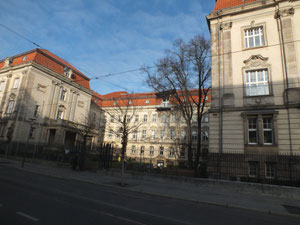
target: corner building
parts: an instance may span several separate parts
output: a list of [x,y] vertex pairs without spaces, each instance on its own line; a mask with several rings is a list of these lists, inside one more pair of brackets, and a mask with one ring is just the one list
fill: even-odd
[[[217,0],[214,10],[207,17],[209,27],[211,35],[212,75],[212,96],[211,109],[209,110],[210,128],[209,151],[219,153],[230,153],[246,154],[250,153],[267,154],[285,154],[291,156],[299,154],[300,150],[300,39],[300,27],[297,23],[300,19],[300,1],[276,0]],[[267,157],[262,159],[262,165],[265,175],[275,176],[277,160]],[[249,161],[249,172],[256,176],[257,164]]]

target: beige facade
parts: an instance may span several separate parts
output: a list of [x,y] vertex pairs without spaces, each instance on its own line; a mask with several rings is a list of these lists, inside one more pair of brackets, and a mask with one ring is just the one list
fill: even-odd
[[[250,3],[240,1],[240,5],[233,7],[216,8],[214,12],[210,13],[207,17],[211,34],[212,78],[212,97],[211,108],[209,112],[209,125],[210,129],[209,152],[259,153],[282,153],[295,154],[300,153],[300,45],[300,28],[297,23],[300,18],[300,1],[270,0],[261,1],[257,0]],[[222,0],[218,0],[218,7],[222,6]]]
[[[153,93],[139,93],[139,94],[128,95],[133,104],[129,106],[127,114],[132,116],[129,126],[131,128],[137,128],[129,134],[126,153],[126,157],[137,162],[146,163],[151,163],[155,167],[164,167],[172,165],[185,164],[187,160],[186,129],[186,124],[180,113],[174,109],[174,107],[162,99],[157,98]],[[114,98],[107,99],[103,98],[103,107],[105,118],[105,132],[104,141],[107,142],[113,143],[116,148],[121,148],[121,137],[115,133],[120,125],[117,121],[120,114],[120,110],[113,102],[117,103],[118,99],[126,99],[126,94],[122,92],[122,96],[115,93]],[[202,149],[208,149],[208,135],[209,131],[208,122],[208,114],[206,113],[203,118],[202,129],[203,134],[202,137]],[[192,129],[193,148],[196,152],[197,144],[197,121],[196,118],[193,120]],[[105,102],[110,102],[113,104],[108,104]]]
[[84,118],[88,117],[90,109],[91,99],[93,94],[89,87],[89,79],[83,75],[69,64],[46,50],[36,49],[6,59],[0,63],[0,97],[1,101],[0,112],[0,140],[5,142],[8,138],[8,130],[12,130],[11,138],[15,148],[19,148],[20,144],[26,143],[29,136],[29,144],[42,145],[52,147],[62,146],[69,149],[74,147],[75,141],[79,139],[76,129],[80,129],[84,125]]

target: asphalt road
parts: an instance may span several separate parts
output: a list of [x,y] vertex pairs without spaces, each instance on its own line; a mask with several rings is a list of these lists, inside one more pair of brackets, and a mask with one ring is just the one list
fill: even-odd
[[105,225],[116,224],[176,224],[180,225],[191,224],[207,225],[211,224],[216,225],[279,225],[300,224],[300,217],[292,217],[272,215],[259,212],[237,209],[228,208],[173,199],[133,192],[119,187],[116,183],[113,187],[102,186],[71,180],[59,179],[35,174],[11,168],[0,166],[0,225],[61,225],[86,225],[101,224]]

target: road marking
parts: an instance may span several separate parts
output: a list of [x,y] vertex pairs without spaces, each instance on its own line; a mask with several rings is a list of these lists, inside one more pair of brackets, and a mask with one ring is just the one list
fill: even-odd
[[113,215],[114,214],[111,214],[100,211],[99,213],[109,216],[115,218],[129,222],[135,224],[141,225],[145,225],[147,224],[141,223],[136,221],[121,217]]
[[31,216],[22,212],[16,212],[16,214],[17,214],[24,217],[34,221],[36,222],[40,220],[39,219]]

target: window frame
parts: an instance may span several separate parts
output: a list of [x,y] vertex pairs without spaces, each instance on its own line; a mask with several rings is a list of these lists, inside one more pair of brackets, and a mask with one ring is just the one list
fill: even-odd
[[[242,49],[245,50],[251,50],[251,49],[267,47],[268,45],[266,27],[266,22],[260,23],[255,24],[253,20],[250,25],[245,26],[241,27],[241,31]],[[245,31],[248,30],[257,28],[261,27],[262,27],[263,36],[263,40],[264,44],[259,46],[248,47],[246,46],[245,35]],[[255,43],[255,40],[254,41]]]
[[[270,73],[268,68],[249,68],[244,71],[244,85],[245,89],[244,93],[246,97],[268,96],[271,95],[270,78]],[[250,94],[251,86],[256,86],[256,88],[260,87],[268,87],[268,93],[266,94],[261,94],[257,93],[257,94]],[[262,71],[263,73],[263,77],[264,81],[259,81],[259,72]],[[257,81],[253,82],[251,80],[251,73],[254,72],[255,74],[255,80]],[[267,76],[267,81],[266,79]]]
[[5,86],[5,81],[1,81],[0,84],[0,92],[2,92],[4,90]]
[[20,77],[18,77],[14,79],[14,81],[12,89],[17,89],[19,87],[20,81]]

